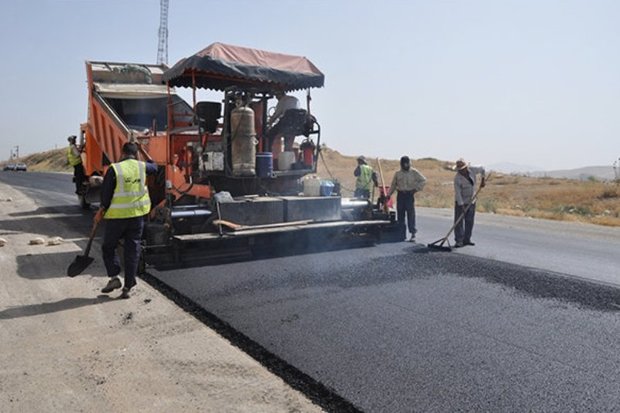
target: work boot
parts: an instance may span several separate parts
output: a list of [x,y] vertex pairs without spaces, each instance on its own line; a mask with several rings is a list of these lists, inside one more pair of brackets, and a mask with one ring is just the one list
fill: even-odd
[[475,243],[469,240],[467,241],[466,242],[465,240],[464,245],[472,246],[475,246]]
[[462,242],[456,242],[454,245],[455,248],[460,248],[464,246],[464,243]]
[[123,287],[121,294],[121,295],[118,297],[122,299],[126,299],[130,298],[130,294],[131,288],[129,288]]
[[409,238],[409,242],[415,242],[416,238],[415,240],[415,235],[411,235],[410,240]]
[[121,288],[122,285],[120,280],[118,277],[114,277],[109,280],[109,281],[105,287],[100,291],[103,293],[109,293],[116,289]]

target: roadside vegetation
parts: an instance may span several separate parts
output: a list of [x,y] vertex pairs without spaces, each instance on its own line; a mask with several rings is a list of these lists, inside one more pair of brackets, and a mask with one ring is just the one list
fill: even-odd
[[[603,182],[596,179],[589,179],[584,181],[553,178],[539,178],[516,175],[493,173],[487,187],[481,191],[478,203],[478,211],[507,215],[569,221],[577,221],[610,226],[620,226],[620,182]],[[450,163],[430,158],[413,160],[413,166],[422,172],[427,178],[428,182],[424,190],[416,196],[416,205],[425,207],[452,208],[454,200],[453,189],[454,172]],[[329,177],[328,170],[341,184],[343,194],[350,195],[354,186],[353,171],[356,165],[356,156],[344,156],[336,151],[327,149],[322,152],[327,167],[319,160],[319,174],[323,177]],[[389,185],[393,175],[399,168],[399,160],[381,160],[385,185]],[[378,164],[375,158],[368,158],[368,163],[378,172]]]
[[26,163],[29,171],[42,171],[65,172],[72,172],[72,168],[67,164],[66,157],[66,148],[61,149],[56,149],[29,155],[20,158],[20,162]]
[[[542,177],[538,178],[494,173],[485,189],[481,192],[477,211],[507,215],[569,221],[576,221],[611,226],[620,226],[620,182],[603,182],[596,179],[589,179],[585,181]],[[413,166],[422,172],[428,180],[425,190],[416,196],[416,204],[423,207],[452,208],[453,202],[453,172],[450,163],[431,158],[413,160]],[[323,178],[336,180],[340,184],[343,195],[348,196],[352,194],[355,183],[353,172],[356,165],[356,156],[347,156],[325,147],[319,160],[318,174]],[[26,163],[29,171],[46,171],[71,172],[65,161],[65,149],[57,149],[22,157],[20,161]],[[393,175],[399,168],[399,160],[381,160],[381,164],[385,185],[389,186]],[[368,163],[380,174],[376,158],[367,157]]]

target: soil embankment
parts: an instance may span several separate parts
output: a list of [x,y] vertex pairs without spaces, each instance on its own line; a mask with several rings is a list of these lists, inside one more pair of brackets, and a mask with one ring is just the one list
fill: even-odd
[[[197,412],[210,411],[261,412],[321,411],[318,407],[247,355],[143,282],[139,282],[135,295],[127,300],[117,299],[118,293],[103,295],[98,291],[107,282],[96,243],[92,251],[97,260],[78,278],[65,277],[66,267],[85,245],[85,238],[68,238],[77,235],[60,222],[70,217],[73,211],[38,208],[34,202],[6,184],[0,184],[0,235],[7,243],[0,248],[0,361],[0,404],[3,412],[61,411],[66,412],[89,411]],[[65,239],[58,245],[47,245],[58,233]],[[37,237],[43,238],[44,244],[28,245]]]

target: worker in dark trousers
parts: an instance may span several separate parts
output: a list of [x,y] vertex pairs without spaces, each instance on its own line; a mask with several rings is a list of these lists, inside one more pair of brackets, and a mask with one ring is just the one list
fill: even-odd
[[455,236],[455,247],[459,248],[467,245],[472,246],[476,244],[471,240],[473,230],[476,206],[474,196],[476,185],[476,176],[481,175],[481,187],[485,187],[485,168],[470,166],[461,158],[456,163],[454,168],[457,172],[454,178],[455,200],[454,218],[455,222],[464,214],[465,214],[461,221],[457,223],[454,230]]
[[415,242],[415,236],[417,231],[415,217],[415,200],[414,196],[416,192],[421,191],[424,187],[427,179],[416,169],[411,167],[411,163],[408,156],[403,156],[400,160],[401,169],[395,173],[387,196],[389,199],[395,191],[398,191],[397,198],[397,220],[401,225],[405,225],[405,214],[407,218],[406,224],[410,234],[409,242]]
[[136,284],[136,277],[141,250],[141,242],[145,216],[149,213],[151,204],[146,183],[146,175],[157,173],[157,166],[152,163],[147,163],[137,160],[138,146],[134,143],[125,143],[122,148],[122,158],[120,162],[112,164],[106,172],[102,187],[101,206],[95,216],[95,222],[105,221],[105,229],[102,249],[105,268],[110,279],[106,286],[101,291],[105,294],[122,287],[119,277],[121,270],[120,261],[116,249],[120,240],[124,240],[124,284],[120,298],[129,298],[130,291]]
[[75,185],[76,189],[75,193],[79,195],[82,190],[82,186],[85,176],[84,170],[81,157],[81,152],[76,143],[76,136],[69,136],[68,139],[69,145],[67,149],[67,163],[74,168],[74,173],[73,178]]

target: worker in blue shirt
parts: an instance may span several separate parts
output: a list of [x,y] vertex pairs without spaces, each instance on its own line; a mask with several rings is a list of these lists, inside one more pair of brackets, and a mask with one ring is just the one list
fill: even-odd
[[[94,218],[97,223],[105,219],[105,228],[102,248],[104,265],[110,280],[101,292],[108,293],[123,286],[121,298],[129,298],[130,291],[136,284],[136,277],[141,250],[141,241],[144,225],[144,218],[149,213],[151,204],[146,183],[146,176],[157,173],[157,164],[137,160],[138,146],[134,143],[125,143],[122,148],[122,157],[120,162],[112,164],[106,172],[102,186],[101,205]],[[116,247],[122,238],[124,242],[124,286],[118,277],[121,271],[120,260],[116,251]]]

